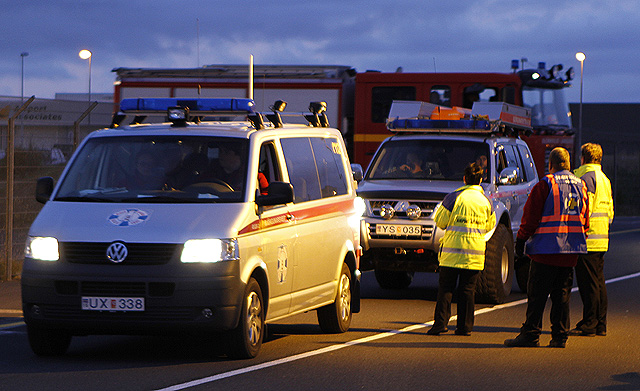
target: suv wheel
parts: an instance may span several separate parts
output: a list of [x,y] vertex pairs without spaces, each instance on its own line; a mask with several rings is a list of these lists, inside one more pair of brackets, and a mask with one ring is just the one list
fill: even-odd
[[480,275],[476,289],[476,301],[481,303],[496,304],[504,303],[505,299],[511,293],[512,282],[514,271],[514,249],[513,236],[509,229],[503,224],[499,224],[491,239],[487,242],[485,256],[485,266]]
[[375,276],[377,281],[381,288],[386,289],[402,289],[407,288],[411,284],[414,274],[413,272],[401,271],[385,270],[375,269]]
[[351,274],[348,266],[343,263],[341,274],[338,283],[338,289],[334,303],[328,305],[320,308],[317,311],[318,322],[323,332],[328,333],[341,333],[345,332],[349,329],[352,317],[351,306],[352,293],[351,290]]

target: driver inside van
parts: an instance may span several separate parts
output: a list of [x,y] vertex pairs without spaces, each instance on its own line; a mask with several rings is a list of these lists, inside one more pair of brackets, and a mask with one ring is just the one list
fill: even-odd
[[226,183],[235,191],[242,190],[245,175],[242,169],[242,158],[239,150],[240,146],[229,144],[220,146],[217,164],[212,167],[211,173],[214,178]]

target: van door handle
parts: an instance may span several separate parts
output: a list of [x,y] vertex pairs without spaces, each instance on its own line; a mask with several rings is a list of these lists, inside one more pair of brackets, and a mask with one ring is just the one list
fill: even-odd
[[294,219],[294,216],[292,214],[288,213],[286,214],[286,218],[289,222],[290,221]]

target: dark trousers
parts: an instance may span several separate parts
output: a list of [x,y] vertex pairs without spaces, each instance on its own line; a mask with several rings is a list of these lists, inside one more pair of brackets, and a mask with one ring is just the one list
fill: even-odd
[[606,320],[608,301],[604,273],[604,252],[589,252],[586,254],[580,255],[575,269],[577,283],[583,304],[583,318],[576,326],[583,331],[589,333],[602,332],[606,332]]
[[447,327],[451,314],[451,305],[453,294],[457,287],[458,298],[457,305],[457,332],[471,332],[474,324],[475,296],[475,289],[480,271],[447,267],[439,267],[439,284],[436,307],[434,317],[434,328],[438,329]]
[[530,265],[530,272],[527,290],[528,302],[526,316],[526,320],[521,329],[521,334],[531,341],[537,341],[541,333],[543,316],[546,303],[550,296],[552,303],[550,315],[552,339],[567,340],[570,324],[570,295],[573,282],[573,268],[548,265],[533,261]]

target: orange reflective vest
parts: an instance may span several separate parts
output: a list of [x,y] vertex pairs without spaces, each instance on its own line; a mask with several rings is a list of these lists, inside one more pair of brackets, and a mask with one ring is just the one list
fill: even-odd
[[544,205],[540,224],[526,245],[526,254],[562,254],[583,253],[587,252],[585,225],[587,221],[588,205],[587,190],[583,182],[569,171],[563,170],[546,176],[542,179],[548,183],[550,191]]

